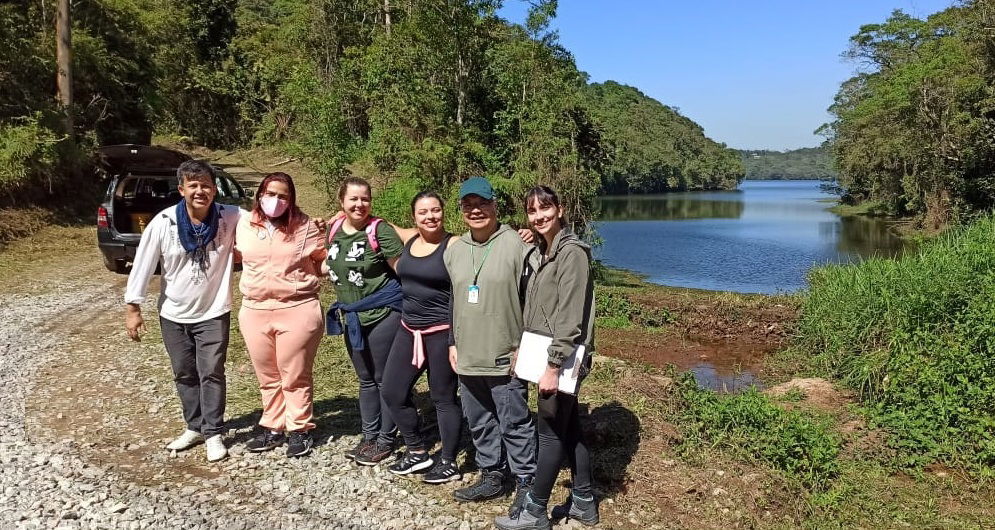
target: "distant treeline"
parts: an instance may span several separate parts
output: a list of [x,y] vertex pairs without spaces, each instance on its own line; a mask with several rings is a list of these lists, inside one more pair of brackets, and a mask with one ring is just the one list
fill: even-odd
[[846,55],[860,67],[860,73],[843,83],[830,110],[836,119],[824,127],[846,200],[852,203],[873,201],[879,209],[892,214],[914,216],[929,228],[964,222],[995,206],[995,49],[995,3],[987,0],[966,0],[922,20],[896,10],[884,23],[863,25],[851,39]]
[[556,10],[556,0],[533,0],[525,24],[512,24],[496,15],[503,2],[496,0],[98,0],[73,4],[76,150],[66,148],[55,103],[54,0],[0,3],[0,165],[0,196],[10,196],[16,190],[50,188],[50,179],[66,174],[94,144],[148,140],[152,133],[175,135],[218,149],[270,144],[302,158],[324,176],[330,191],[347,172],[372,179],[380,192],[377,209],[387,216],[405,215],[413,191],[431,187],[452,198],[460,181],[469,175],[491,176],[506,205],[517,204],[524,190],[538,183],[551,183],[561,192],[577,222],[589,219],[593,198],[603,189],[634,192],[734,187],[744,172],[736,153],[706,138],[698,124],[633,88],[611,82],[591,86],[549,26]]
[[835,178],[836,174],[832,167],[832,161],[826,150],[820,147],[784,151],[760,150],[739,150],[745,170],[745,179],[768,180],[785,180],[789,179],[812,180],[830,180]]

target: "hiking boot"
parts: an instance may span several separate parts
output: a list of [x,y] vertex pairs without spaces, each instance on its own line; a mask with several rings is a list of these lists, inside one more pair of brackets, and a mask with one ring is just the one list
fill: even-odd
[[263,452],[271,450],[285,443],[286,438],[283,432],[277,431],[275,432],[268,429],[265,429],[245,445],[246,449],[251,452]]
[[530,495],[527,493],[523,496],[524,503],[516,516],[500,516],[494,519],[494,523],[497,528],[501,530],[531,530],[535,529],[544,530],[551,528],[551,524],[546,511],[546,507],[538,504],[533,501]]
[[206,438],[205,442],[206,454],[208,462],[216,462],[225,459],[228,455],[227,449],[223,442],[222,435],[218,434]]
[[509,508],[508,515],[511,518],[518,518],[521,511],[525,503],[526,497],[531,490],[533,480],[533,476],[519,476],[516,480],[516,488],[513,501]]
[[370,466],[378,464],[392,455],[394,451],[394,443],[384,444],[378,441],[374,441],[374,443],[370,444],[362,451],[356,454],[355,461],[358,464]]
[[587,526],[597,525],[600,519],[599,516],[597,503],[593,495],[585,499],[571,493],[571,495],[564,504],[553,507],[551,520],[557,521],[568,519],[575,520]]
[[302,457],[311,453],[314,443],[313,439],[309,431],[294,431],[289,433],[288,444],[286,454],[287,458]]
[[392,465],[388,469],[389,472],[399,475],[404,475],[432,467],[433,463],[432,459],[427,452],[415,453],[410,451],[407,451]]
[[203,441],[203,436],[198,432],[187,429],[178,437],[165,446],[167,450],[176,451],[180,451],[185,450]]
[[463,477],[454,461],[444,459],[440,457],[433,467],[424,475],[423,482],[431,484],[440,484],[455,480],[459,480]]
[[344,455],[347,459],[355,460],[357,454],[367,449],[367,447],[376,442],[373,440],[361,439],[357,444],[357,445],[350,449],[345,452]]
[[474,502],[492,499],[500,496],[505,493],[504,483],[505,475],[502,470],[482,470],[478,481],[474,484],[468,487],[455,490],[453,494],[458,501],[467,502]]

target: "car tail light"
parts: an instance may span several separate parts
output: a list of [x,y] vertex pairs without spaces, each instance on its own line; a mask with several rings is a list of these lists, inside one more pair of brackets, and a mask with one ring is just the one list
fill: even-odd
[[97,226],[100,228],[109,228],[108,217],[108,213],[106,207],[100,206],[97,212]]

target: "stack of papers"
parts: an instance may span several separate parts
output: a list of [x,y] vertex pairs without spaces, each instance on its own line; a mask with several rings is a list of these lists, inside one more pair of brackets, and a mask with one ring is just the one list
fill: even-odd
[[[537,383],[545,371],[548,363],[548,349],[552,341],[552,337],[531,331],[525,331],[522,336],[514,371],[515,375],[520,378],[532,382]],[[572,395],[576,394],[580,371],[586,352],[585,345],[577,345],[571,355],[563,361],[559,382],[559,391]]]

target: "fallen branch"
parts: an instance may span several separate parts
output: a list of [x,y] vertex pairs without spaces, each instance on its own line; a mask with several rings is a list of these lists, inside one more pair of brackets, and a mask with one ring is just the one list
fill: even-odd
[[296,158],[291,157],[282,161],[274,163],[269,165],[269,167],[275,167],[283,165],[291,162],[296,160]]

